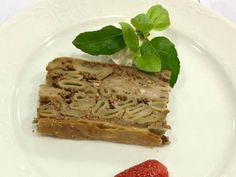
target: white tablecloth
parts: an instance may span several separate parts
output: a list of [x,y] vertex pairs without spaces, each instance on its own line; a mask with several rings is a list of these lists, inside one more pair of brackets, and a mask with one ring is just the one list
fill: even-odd
[[[236,25],[236,0],[196,0],[214,10],[218,12],[235,23]],[[15,15],[16,12],[31,4],[31,3],[36,0],[0,0],[0,23],[5,21],[5,20],[11,16]]]

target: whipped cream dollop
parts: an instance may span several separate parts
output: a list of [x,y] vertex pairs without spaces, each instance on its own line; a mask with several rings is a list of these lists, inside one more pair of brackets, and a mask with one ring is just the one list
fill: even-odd
[[118,65],[131,66],[133,65],[133,60],[131,51],[127,48],[125,48],[113,54],[108,57],[110,59],[116,64]]

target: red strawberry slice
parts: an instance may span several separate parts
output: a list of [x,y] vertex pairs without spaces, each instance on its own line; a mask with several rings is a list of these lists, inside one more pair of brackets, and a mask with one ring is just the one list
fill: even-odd
[[148,160],[144,162],[134,166],[116,175],[115,177],[167,177],[169,176],[168,173],[167,169],[163,164],[156,160]]

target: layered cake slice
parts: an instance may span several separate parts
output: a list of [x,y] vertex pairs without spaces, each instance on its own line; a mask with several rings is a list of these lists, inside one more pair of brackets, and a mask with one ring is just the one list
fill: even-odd
[[147,73],[140,71],[135,68],[103,63],[85,61],[74,58],[64,57],[55,59],[48,64],[46,80],[45,84],[41,85],[39,93],[40,101],[37,118],[36,117],[37,130],[40,134],[57,137],[75,139],[82,139],[101,140],[129,144],[134,144],[148,146],[157,146],[170,143],[168,139],[164,134],[169,127],[165,118],[169,112],[167,106],[170,87],[168,82],[170,78],[170,71],[164,71],[157,73]]

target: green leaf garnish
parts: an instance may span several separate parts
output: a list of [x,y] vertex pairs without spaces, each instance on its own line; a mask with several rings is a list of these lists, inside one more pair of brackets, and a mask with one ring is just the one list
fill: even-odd
[[152,46],[153,46],[160,56],[161,57],[162,69],[171,71],[170,85],[172,88],[175,84],[177,80],[179,74],[180,68],[180,62],[178,58],[177,52],[173,43],[168,39],[164,37],[156,37],[150,41]]
[[127,23],[123,22],[120,23],[120,24],[122,31],[125,43],[126,43],[127,47],[131,49],[133,52],[137,53],[139,49],[139,40],[137,35],[134,30],[132,26]]
[[117,28],[113,26],[109,25],[99,30],[95,31],[81,33],[76,37],[72,43],[78,48],[82,50],[84,52],[93,55],[110,55],[121,50],[122,49],[126,47],[121,29]]
[[155,30],[160,31],[165,29],[169,27],[170,25],[169,14],[167,10],[160,5],[156,5],[154,6],[153,6],[148,10],[147,14],[148,18],[149,16],[153,22],[154,26],[154,28]]
[[141,56],[137,57],[136,61],[135,59],[135,64],[137,68],[143,71],[150,72],[157,72],[161,71],[161,59],[160,57],[153,47],[149,41],[147,41],[142,44],[140,51]]
[[149,32],[151,31],[154,25],[152,20],[145,14],[143,13],[144,14],[140,14],[131,19],[131,21],[132,25],[136,28],[135,29],[140,31],[143,32],[144,36],[147,37]]
[[146,72],[159,72],[163,70],[167,70],[171,71],[170,86],[173,87],[177,80],[180,70],[180,64],[177,52],[174,45],[170,40],[165,37],[156,37],[150,40],[148,39],[150,34],[152,30],[160,31],[165,29],[169,27],[170,23],[169,14],[167,10],[160,5],[155,5],[150,8],[146,14],[142,13],[137,15],[131,19],[131,24],[124,22],[120,22],[121,29],[115,27],[110,25],[96,31],[85,32],[80,34],[74,39],[73,43],[76,47],[89,54],[94,55],[110,55],[115,53],[126,47],[131,51],[132,57],[134,61],[135,66],[139,69]]

